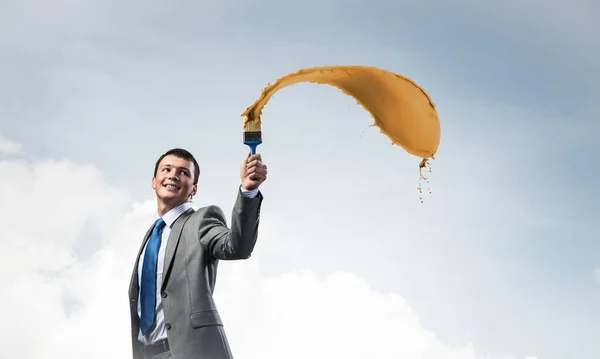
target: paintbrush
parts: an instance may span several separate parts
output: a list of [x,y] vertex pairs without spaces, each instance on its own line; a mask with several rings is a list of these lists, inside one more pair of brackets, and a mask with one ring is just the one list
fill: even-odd
[[245,122],[244,127],[244,134],[243,143],[248,146],[249,146],[251,151],[251,155],[256,154],[256,147],[262,143],[262,138],[261,125],[260,121],[248,120],[250,121]]

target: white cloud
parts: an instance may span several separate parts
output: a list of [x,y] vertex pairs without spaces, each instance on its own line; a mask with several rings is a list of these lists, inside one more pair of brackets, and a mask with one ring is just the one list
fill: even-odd
[[0,156],[7,155],[15,154],[20,152],[21,150],[21,145],[17,143],[4,138],[0,135]]
[[[1,238],[0,277],[3,294],[0,298],[0,315],[6,323],[0,333],[4,341],[12,344],[5,347],[3,354],[10,358],[36,359],[49,358],[130,358],[129,321],[127,291],[132,265],[141,237],[156,214],[153,200],[131,206],[126,194],[108,185],[100,172],[91,166],[64,162],[47,161],[32,164],[0,161],[0,171],[13,175],[0,178],[0,214],[5,224]],[[269,277],[259,271],[260,252],[252,260],[222,264],[216,291],[216,296],[236,358],[332,358],[481,359],[490,357],[477,356],[470,343],[455,349],[441,343],[434,334],[421,326],[418,316],[400,295],[380,293],[370,288],[366,281],[350,273],[338,272],[321,279],[308,269]],[[269,241],[269,218],[263,218],[261,240]],[[80,256],[76,248],[82,245],[92,248],[94,254],[87,257]],[[97,235],[96,242],[90,240],[92,233]]]

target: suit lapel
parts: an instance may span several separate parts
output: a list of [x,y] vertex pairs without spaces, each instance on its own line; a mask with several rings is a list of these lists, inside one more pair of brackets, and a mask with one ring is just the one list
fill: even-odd
[[173,264],[173,260],[180,240],[183,228],[185,223],[189,217],[194,211],[194,209],[190,208],[177,219],[174,223],[172,227],[170,232],[166,249],[165,253],[163,273],[163,279],[161,288],[161,292],[164,289]]
[[137,299],[139,291],[138,276],[139,259],[147,242],[148,241],[154,226],[154,223],[149,229],[146,234],[138,252],[133,271],[131,278],[129,290],[129,295],[130,299]]

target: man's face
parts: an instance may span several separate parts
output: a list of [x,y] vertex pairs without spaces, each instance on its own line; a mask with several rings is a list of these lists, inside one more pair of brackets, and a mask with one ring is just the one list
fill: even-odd
[[193,184],[194,166],[192,162],[172,155],[168,155],[163,158],[159,164],[156,175],[152,180],[152,188],[155,190],[157,197],[165,203],[175,207],[188,201],[191,195],[195,195],[198,186]]

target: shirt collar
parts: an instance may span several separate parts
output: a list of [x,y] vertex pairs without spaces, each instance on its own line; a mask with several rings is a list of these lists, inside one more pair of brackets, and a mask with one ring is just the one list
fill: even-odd
[[192,208],[192,203],[190,202],[186,202],[172,209],[165,214],[162,218],[165,222],[166,225],[170,228],[175,221],[184,213],[191,208]]

